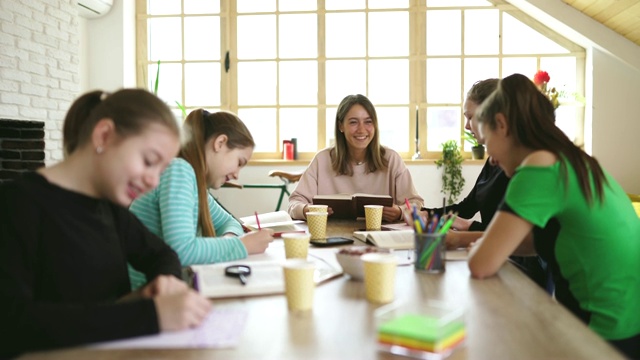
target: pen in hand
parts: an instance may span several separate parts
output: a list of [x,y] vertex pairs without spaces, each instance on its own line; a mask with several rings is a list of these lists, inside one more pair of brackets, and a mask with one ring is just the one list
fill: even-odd
[[258,228],[258,230],[261,230],[261,227],[257,211],[254,212],[255,215]]

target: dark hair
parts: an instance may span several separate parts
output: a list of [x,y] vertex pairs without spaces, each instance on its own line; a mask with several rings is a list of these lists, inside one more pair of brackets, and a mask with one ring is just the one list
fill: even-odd
[[603,187],[606,182],[603,170],[595,159],[587,154],[573,143],[555,124],[555,117],[553,105],[547,97],[539,91],[530,79],[520,74],[514,74],[501,80],[496,91],[484,101],[476,115],[479,123],[485,123],[492,129],[496,128],[495,114],[501,113],[506,117],[510,134],[516,142],[529,149],[550,151],[560,160],[561,172],[566,185],[568,179],[566,161],[574,167],[582,192],[590,205],[594,202],[590,180],[593,179],[598,200],[602,202],[603,192]]
[[385,148],[380,145],[378,121],[376,112],[374,106],[366,96],[359,94],[346,96],[340,103],[337,109],[335,124],[335,145],[331,151],[332,168],[339,175],[353,175],[353,170],[345,134],[340,131],[340,124],[343,124],[347,114],[354,105],[359,104],[366,110],[372,120],[375,131],[374,135],[366,150],[365,158],[368,168],[368,172],[374,172],[378,170],[386,170],[388,166],[388,160],[384,157],[386,152]]
[[207,169],[205,159],[205,146],[209,139],[218,137],[220,135],[226,135],[228,139],[226,145],[229,149],[254,147],[255,143],[251,134],[246,126],[235,114],[222,111],[211,113],[203,109],[196,109],[191,112],[185,120],[183,127],[186,139],[180,151],[179,156],[189,162],[195,171],[198,194],[199,207],[198,212],[198,226],[203,237],[214,237],[216,233],[209,212],[207,196],[208,185],[206,181]]
[[63,147],[66,157],[89,141],[95,125],[101,120],[105,118],[111,119],[114,123],[116,131],[121,136],[129,136],[141,133],[148,124],[155,123],[164,125],[179,137],[180,131],[174,115],[164,102],[148,91],[141,89],[123,89],[110,94],[99,90],[86,93],[74,101],[66,115],[63,127]]
[[479,105],[480,104],[495,91],[498,85],[499,79],[495,78],[488,78],[490,79],[480,80],[474,83],[466,95],[467,99]]

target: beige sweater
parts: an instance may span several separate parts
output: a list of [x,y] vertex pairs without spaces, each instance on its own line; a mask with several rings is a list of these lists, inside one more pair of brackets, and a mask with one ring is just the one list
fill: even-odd
[[413,184],[411,175],[398,153],[387,147],[385,156],[389,161],[388,171],[377,171],[373,173],[366,173],[366,164],[354,165],[354,176],[337,175],[332,168],[331,164],[330,153],[331,148],[324,149],[317,153],[305,171],[289,199],[288,212],[293,219],[305,219],[303,212],[304,206],[311,203],[313,196],[318,195],[346,194],[363,193],[381,195],[389,195],[393,197],[395,204],[402,206],[407,198],[412,205],[416,205],[420,209],[423,205],[424,199],[417,193]]

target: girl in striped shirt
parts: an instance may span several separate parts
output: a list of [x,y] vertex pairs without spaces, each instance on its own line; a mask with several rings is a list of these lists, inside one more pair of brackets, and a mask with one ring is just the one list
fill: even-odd
[[[178,157],[174,159],[161,176],[159,185],[156,189],[134,200],[130,209],[152,232],[160,237],[176,251],[183,266],[231,261],[244,258],[250,254],[263,253],[273,238],[271,229],[265,229],[244,234],[241,224],[219,205],[208,191],[209,187],[218,189],[227,181],[237,179],[241,168],[245,166],[252,155],[255,144],[251,134],[243,122],[234,114],[223,111],[212,113],[202,109],[197,109],[190,113],[183,126],[187,140],[182,147]],[[129,272],[133,289],[145,284],[147,280],[143,275],[130,267]]]

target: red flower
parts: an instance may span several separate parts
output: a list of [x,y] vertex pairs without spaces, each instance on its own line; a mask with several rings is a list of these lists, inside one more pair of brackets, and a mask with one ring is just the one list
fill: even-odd
[[533,80],[534,84],[538,85],[539,86],[550,81],[550,77],[548,73],[546,71],[538,70],[534,76]]

